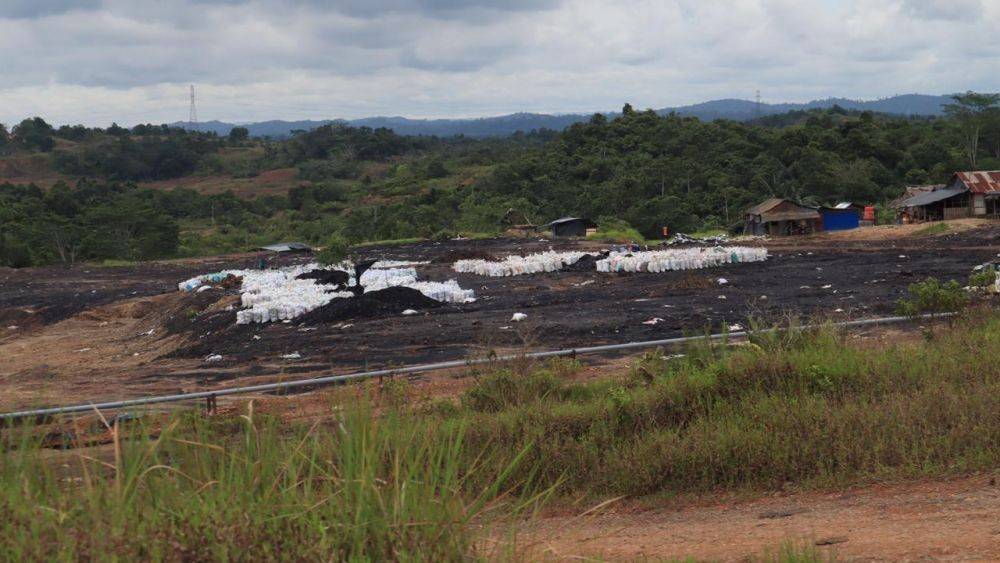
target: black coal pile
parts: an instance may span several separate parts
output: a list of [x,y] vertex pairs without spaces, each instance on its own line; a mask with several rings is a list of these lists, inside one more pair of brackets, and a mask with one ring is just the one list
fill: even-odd
[[310,271],[299,274],[295,279],[311,279],[316,280],[316,283],[322,285],[345,286],[349,283],[350,276],[347,272],[339,270],[315,269]]
[[424,295],[417,290],[410,288],[397,286],[367,293],[352,298],[336,298],[326,305],[309,312],[298,319],[300,323],[311,324],[337,322],[352,319],[372,318],[399,314],[408,309],[419,310],[442,306],[441,303]]
[[591,272],[596,271],[596,262],[599,260],[607,257],[609,253],[607,252],[603,252],[599,255],[592,255],[588,254],[583,256],[575,263],[564,267],[561,271],[580,272]]

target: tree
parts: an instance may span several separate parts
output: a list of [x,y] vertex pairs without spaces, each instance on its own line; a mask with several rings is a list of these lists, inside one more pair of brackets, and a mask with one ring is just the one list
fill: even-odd
[[965,155],[968,159],[971,168],[975,169],[978,163],[979,143],[982,131],[1000,100],[1000,94],[983,94],[969,91],[965,93],[952,96],[956,103],[944,105],[945,113],[959,123],[962,132]]
[[317,262],[323,265],[335,265],[339,264],[349,257],[349,246],[346,240],[340,234],[333,234],[326,240],[323,248],[316,256]]
[[240,144],[246,142],[249,138],[249,130],[245,127],[233,127],[230,132],[228,136],[229,141],[234,144]]
[[14,141],[24,148],[38,150],[42,152],[50,152],[55,145],[55,142],[53,138],[54,130],[49,124],[39,117],[25,119],[12,129],[12,136]]

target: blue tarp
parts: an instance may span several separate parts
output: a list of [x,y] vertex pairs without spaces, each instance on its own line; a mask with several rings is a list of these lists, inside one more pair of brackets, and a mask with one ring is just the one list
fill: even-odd
[[847,230],[854,229],[859,227],[859,213],[855,210],[821,209],[824,230],[829,231]]

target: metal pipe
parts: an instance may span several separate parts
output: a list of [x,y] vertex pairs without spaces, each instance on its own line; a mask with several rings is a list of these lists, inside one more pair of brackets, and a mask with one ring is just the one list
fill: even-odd
[[[745,337],[753,333],[746,330],[700,336],[683,337],[566,349],[485,358],[450,361],[360,372],[349,374],[239,387],[227,388],[217,390],[158,396],[116,401],[20,411],[0,414],[0,420],[7,420],[110,409],[203,399],[214,399],[219,396],[256,393],[295,388],[336,384],[396,374],[410,374],[477,365],[500,361],[506,361],[523,358],[547,358],[666,346],[699,340],[714,340]],[[834,327],[851,327],[897,323],[916,320],[912,317],[894,316],[888,317],[832,323]],[[757,331],[759,333],[816,328],[823,325],[814,324],[787,328],[773,328]],[[940,313],[933,315],[921,315],[915,319],[950,317],[957,313]]]

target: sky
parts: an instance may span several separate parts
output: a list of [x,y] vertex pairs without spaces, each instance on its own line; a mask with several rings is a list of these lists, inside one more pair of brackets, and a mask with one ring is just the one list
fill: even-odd
[[752,99],[758,88],[764,102],[805,101],[833,96],[866,99],[916,92],[929,94],[1000,90],[1000,0],[0,0],[0,122],[11,124],[37,114],[56,124],[106,125],[184,121],[188,118],[190,84],[195,84],[199,120],[243,121],[354,118],[380,115],[435,118],[491,116],[517,112],[570,113],[617,110],[627,101],[637,108],[663,108],[722,98]]

